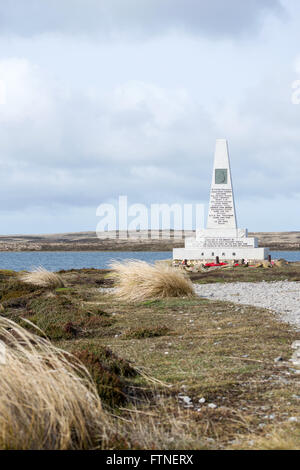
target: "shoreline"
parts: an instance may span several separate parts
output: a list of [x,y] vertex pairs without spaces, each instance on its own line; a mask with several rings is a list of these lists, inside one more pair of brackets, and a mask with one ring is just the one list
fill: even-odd
[[[33,252],[97,252],[101,253],[110,252],[138,252],[171,252],[175,246],[169,247],[160,247],[134,246],[122,247],[115,246],[117,247],[102,248],[82,246],[77,247],[67,246],[60,246],[46,247],[42,246],[38,248],[31,247],[21,248],[17,247],[5,248],[0,247],[0,252],[5,253],[12,252],[10,253]],[[283,252],[299,252],[300,248],[296,247],[276,246],[269,246],[270,251]]]
[[[75,245],[71,244],[51,245],[39,245],[38,247],[30,245],[26,246],[19,246],[18,244],[11,246],[2,247],[0,243],[0,252],[15,252],[13,253],[22,252],[172,252],[173,248],[182,248],[178,244],[162,245],[157,244],[149,246],[149,244],[139,244],[129,243],[125,245],[121,244],[115,244],[113,247],[110,242],[107,247],[101,247],[90,245]],[[300,252],[300,247],[281,245],[264,245],[264,247],[269,248],[270,251],[289,252]]]
[[[195,231],[177,232],[171,231],[169,232],[160,230],[152,233],[153,238],[150,238],[150,232],[146,231],[142,232],[128,232],[129,238],[122,238],[122,234],[117,233],[120,237],[115,237],[109,232],[107,238],[99,239],[95,232],[86,232],[51,234],[29,235],[0,235],[0,252],[54,252],[65,251],[76,252],[80,251],[84,252],[125,252],[138,251],[150,252],[171,251],[175,248],[180,248],[184,247],[184,238],[195,236]],[[258,246],[268,248],[272,251],[300,251],[300,232],[249,232],[249,237],[254,237],[258,238]],[[170,237],[167,236],[171,233]]]

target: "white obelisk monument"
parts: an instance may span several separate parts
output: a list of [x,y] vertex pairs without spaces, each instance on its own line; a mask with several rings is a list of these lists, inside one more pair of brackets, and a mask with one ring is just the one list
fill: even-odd
[[218,256],[220,261],[245,259],[252,260],[260,260],[267,259],[269,252],[267,248],[258,248],[258,242],[256,238],[249,238],[247,229],[238,229],[237,224],[235,208],[227,141],[219,138],[216,142],[215,156],[210,196],[209,211],[207,225],[207,229],[196,230],[196,238],[186,238],[185,243],[185,248],[173,249],[173,259],[180,260],[214,260]]

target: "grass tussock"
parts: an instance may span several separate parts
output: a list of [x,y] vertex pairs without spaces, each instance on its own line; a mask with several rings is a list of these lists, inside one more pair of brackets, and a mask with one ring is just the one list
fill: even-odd
[[0,365],[0,449],[82,449],[91,447],[100,442],[104,434],[105,424],[105,417],[97,391],[85,367],[74,357],[54,346],[48,341],[29,332],[8,319],[0,317],[0,337],[1,345],[5,352]]
[[124,449],[150,449],[173,450],[185,449],[190,450],[207,450],[214,447],[204,436],[196,420],[192,419],[193,412],[180,408],[174,400],[166,398],[164,399],[158,399],[155,404],[147,403],[141,408],[137,408],[134,406],[127,408],[119,408],[123,413],[123,419],[114,421],[115,442],[112,442],[112,447]]
[[188,297],[194,295],[193,285],[187,276],[183,273],[167,265],[160,263],[155,265],[151,265],[143,261],[131,260],[123,263],[119,262],[113,262],[110,266],[113,271],[112,275],[114,279],[117,288],[116,293],[116,297],[121,300],[137,302],[149,299],[158,299],[170,297]]
[[20,275],[20,280],[25,283],[42,287],[59,288],[63,288],[64,286],[63,280],[59,274],[49,271],[42,267],[37,267],[32,272],[24,273]]

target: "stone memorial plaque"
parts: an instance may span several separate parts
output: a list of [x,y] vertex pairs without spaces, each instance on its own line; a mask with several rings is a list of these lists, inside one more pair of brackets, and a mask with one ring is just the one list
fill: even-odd
[[231,189],[225,189],[221,188],[217,189],[215,188],[211,190],[210,206],[209,215],[210,222],[216,226],[225,225],[229,224],[235,218],[234,209],[233,197]]
[[227,184],[228,180],[227,171],[227,169],[215,169],[215,184]]

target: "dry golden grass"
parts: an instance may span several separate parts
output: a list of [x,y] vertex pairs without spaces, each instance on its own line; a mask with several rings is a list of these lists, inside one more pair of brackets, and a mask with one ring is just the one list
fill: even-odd
[[29,332],[10,320],[0,317],[0,340],[6,351],[0,367],[0,449],[79,449],[90,448],[103,440],[104,436],[106,419],[95,387],[86,369],[71,355],[57,348],[46,340]]
[[137,302],[149,299],[159,299],[169,297],[189,297],[195,294],[192,283],[184,273],[169,266],[161,263],[155,265],[151,265],[143,261],[130,260],[124,263],[118,262],[113,262],[110,266],[113,271],[112,276],[115,280],[117,288],[116,293],[116,297],[121,300]]
[[197,422],[191,418],[192,412],[180,408],[176,400],[165,397],[157,400],[155,404],[145,403],[142,408],[131,407],[129,408],[121,408],[122,418],[116,418],[113,425],[118,434],[127,444],[129,448],[138,445],[142,449],[180,450],[185,449],[196,450],[214,448],[211,444],[203,435],[202,431]]
[[20,281],[30,284],[35,285],[42,287],[49,287],[54,288],[65,287],[61,277],[57,273],[51,272],[42,267],[38,267],[31,272],[25,273],[20,275]]
[[300,427],[299,422],[293,423],[285,422],[283,423],[266,426],[264,435],[257,436],[257,434],[250,433],[244,436],[238,435],[236,436],[237,442],[230,447],[231,450],[300,450]]
[[261,437],[257,438],[253,435],[253,448],[260,450],[300,450],[300,428],[299,424],[283,424],[280,428],[272,431],[266,436]]

